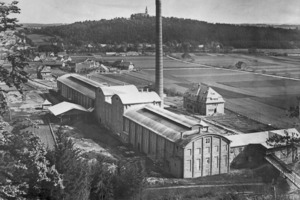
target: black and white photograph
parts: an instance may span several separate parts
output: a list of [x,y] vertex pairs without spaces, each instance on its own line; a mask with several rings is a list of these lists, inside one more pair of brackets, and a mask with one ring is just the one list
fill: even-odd
[[0,200],[300,200],[300,0],[294,0],[84,0],[0,0]]

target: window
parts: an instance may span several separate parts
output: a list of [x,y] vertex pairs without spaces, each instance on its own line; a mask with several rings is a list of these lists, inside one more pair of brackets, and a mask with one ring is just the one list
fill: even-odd
[[223,148],[226,152],[228,149],[228,145],[226,143],[224,146],[223,144]]
[[126,120],[127,119],[123,118],[123,131],[126,131]]
[[215,159],[216,167],[219,168],[219,160],[218,156],[215,156]]
[[226,167],[228,164],[228,159],[227,155],[224,155],[224,163]]
[[195,153],[200,154],[203,152],[201,152],[201,148],[197,148],[196,150],[197,152]]
[[219,146],[215,146],[216,153],[217,152],[219,152]]
[[209,164],[210,164],[210,158],[206,158],[206,163]]
[[207,151],[207,153],[210,153],[210,147],[206,147]]
[[206,138],[206,143],[210,143],[210,138]]
[[191,149],[187,149],[187,155],[191,155]]
[[186,165],[187,163],[186,169],[190,171],[192,171],[192,170],[191,166],[192,168],[191,164],[191,160],[187,160]]
[[243,148],[241,146],[239,149],[239,152],[242,152],[243,150]]
[[201,169],[201,159],[197,159],[196,162],[197,169],[200,171]]

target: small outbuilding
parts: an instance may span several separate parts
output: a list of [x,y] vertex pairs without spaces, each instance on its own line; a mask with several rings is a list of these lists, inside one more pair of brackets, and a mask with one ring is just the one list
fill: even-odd
[[91,109],[87,109],[83,107],[80,105],[68,102],[62,102],[60,103],[55,105],[48,108],[49,111],[55,116],[59,118],[60,118],[61,121],[65,121],[74,119],[85,118],[87,114],[91,113],[92,110]]
[[50,102],[46,99],[42,104],[42,109],[46,108],[50,108],[48,107],[52,106],[52,103]]

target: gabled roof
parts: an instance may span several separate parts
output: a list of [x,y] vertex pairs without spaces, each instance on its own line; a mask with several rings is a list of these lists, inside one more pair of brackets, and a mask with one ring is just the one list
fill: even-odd
[[63,102],[61,103],[60,103],[48,108],[48,109],[53,115],[57,116],[65,113],[72,110],[77,110],[85,112],[89,112],[90,111],[86,109],[80,105],[68,102]]
[[177,142],[177,141],[181,140],[181,132],[191,131],[193,126],[198,123],[183,116],[175,114],[171,112],[157,106],[147,105],[143,107],[135,107],[126,111],[123,116],[141,125],[146,127],[150,130],[159,135],[173,142]]
[[199,101],[207,103],[223,103],[225,102],[222,96],[219,94],[213,89],[207,85],[202,83],[201,84],[195,85],[192,86],[185,94],[186,97],[192,98],[196,101]]
[[225,136],[225,137],[231,141],[231,147],[242,147],[251,144],[260,144],[266,141],[269,137],[269,132],[267,131],[263,132],[251,133],[245,134],[241,134]]
[[142,103],[157,102],[161,102],[161,100],[159,96],[158,96],[156,92],[137,92],[133,93],[117,94],[114,95],[117,95],[119,97],[123,104],[138,104]]
[[123,85],[121,86],[107,86],[101,87],[101,89],[104,95],[107,96],[113,96],[115,94],[134,94],[138,93],[138,89],[137,88],[135,85]]
[[66,74],[62,76],[60,76],[57,80],[57,81],[62,83],[75,90],[89,97],[90,98],[95,99],[95,93],[97,88],[105,86],[105,85],[92,80],[80,75],[76,74]]
[[41,104],[46,106],[47,105],[51,105],[53,104],[46,99],[46,100]]

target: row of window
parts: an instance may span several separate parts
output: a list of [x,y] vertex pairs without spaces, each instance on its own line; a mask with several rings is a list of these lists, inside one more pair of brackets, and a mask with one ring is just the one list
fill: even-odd
[[[200,154],[198,155],[202,154],[202,148],[196,148],[195,154]],[[211,153],[211,147],[205,147],[205,152],[203,153]],[[192,155],[192,149],[187,149],[187,155]],[[217,144],[215,147],[214,145],[214,150],[217,152],[219,152],[219,147]],[[226,144],[223,145],[223,150],[226,151],[227,151],[228,145]]]
[[[201,159],[196,159],[195,162],[195,167],[196,167],[195,169],[199,171],[202,169],[203,165],[207,165],[211,164],[211,159],[212,158],[209,157],[205,158],[205,161],[202,165],[202,163]],[[214,159],[214,165],[216,165],[211,167],[214,167],[219,168],[220,166],[220,161],[219,156],[216,156],[212,159]],[[190,171],[192,171],[192,160],[187,160],[187,164],[186,168]],[[229,165],[228,164],[228,157],[227,155],[223,155],[223,161],[225,166]]]

